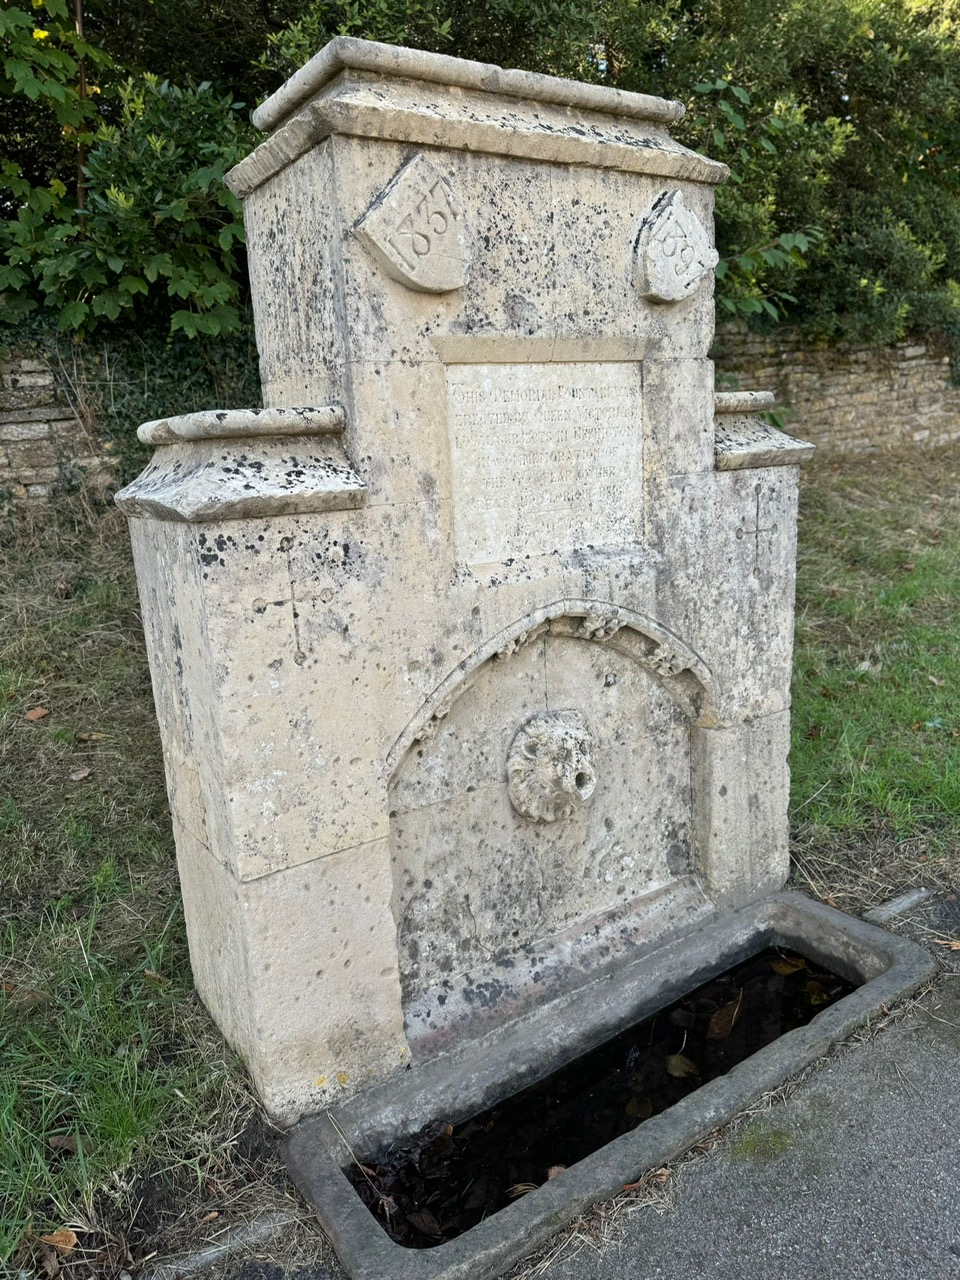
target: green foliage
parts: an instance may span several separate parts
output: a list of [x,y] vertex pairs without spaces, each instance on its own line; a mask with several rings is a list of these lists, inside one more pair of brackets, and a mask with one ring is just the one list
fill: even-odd
[[286,76],[293,72],[335,35],[347,35],[406,45],[471,59],[594,81],[603,78],[604,42],[610,6],[583,0],[490,0],[481,6],[466,0],[316,0],[305,5],[299,19],[285,30],[270,36],[263,64]]
[[75,83],[81,58],[96,66],[110,65],[107,56],[78,37],[72,25],[65,0],[39,0],[30,11],[12,5],[0,10],[0,39],[3,43],[4,58],[0,72],[0,96],[7,98],[22,95],[32,102],[41,101],[51,109],[60,125],[78,129],[89,121],[93,113],[91,98],[82,96]]
[[[110,57],[74,33],[64,0],[41,0],[45,26],[36,26],[37,13],[15,5],[0,11],[0,35],[4,56],[0,100],[37,109],[3,138],[7,154],[0,157],[0,203],[9,213],[0,226],[0,290],[3,294],[2,323],[15,327],[39,307],[55,310],[60,328],[88,333],[100,324],[120,319],[160,320],[188,335],[230,333],[246,323],[242,222],[239,204],[223,185],[223,173],[250,149],[253,136],[241,104],[204,83],[183,89],[148,74],[112,85],[109,120],[100,118],[96,84],[83,93],[78,82],[81,58],[87,69],[112,70]],[[83,162],[85,207],[79,207],[67,185],[68,163],[61,145],[59,171],[44,182],[24,171],[15,154],[48,135],[52,127],[71,140],[73,165]]]
[[803,255],[806,266],[762,262],[757,287],[730,269],[718,292],[722,307],[744,296],[762,301],[750,323],[774,323],[764,297],[778,313],[817,335],[885,343],[911,332],[949,337],[960,329],[960,130],[960,25],[956,5],[929,0],[677,0],[654,4],[640,1],[620,29],[622,65],[618,85],[690,99],[692,85],[696,96],[684,138],[732,163],[736,177],[718,192],[718,243],[725,260],[777,242],[780,235],[818,233]]
[[225,171],[249,150],[253,135],[239,104],[214,92],[208,83],[184,90],[149,75],[119,86],[119,122],[100,126],[86,155],[86,208],[80,211],[69,201],[63,184],[35,189],[7,170],[7,182],[22,202],[17,217],[0,227],[4,264],[0,268],[0,287],[11,294],[5,320],[15,323],[39,305],[56,310],[60,328],[89,332],[102,320],[167,314],[171,331],[213,335],[235,331],[243,325],[242,218],[240,204],[222,183]]
[[718,243],[724,255],[717,267],[717,303],[726,314],[748,318],[762,316],[776,322],[798,302],[794,291],[811,249],[824,237],[818,223],[824,211],[808,193],[806,211],[812,220],[801,226],[782,214],[776,194],[777,184],[799,169],[804,172],[810,193],[826,186],[829,163],[842,153],[850,127],[835,119],[811,123],[803,106],[780,98],[764,109],[747,89],[721,78],[694,85],[695,101],[683,128],[690,142],[730,165],[730,179],[717,192],[716,217]]
[[137,77],[149,72],[178,85],[210,81],[220,93],[229,93],[251,105],[277,88],[283,77],[257,66],[270,35],[281,30],[297,17],[304,4],[298,0],[174,0],[84,0],[86,28],[118,64]]
[[[110,69],[109,56],[78,37],[65,0],[38,0],[30,9],[11,4],[0,9],[0,100],[5,118],[0,135],[0,163],[4,180],[0,182],[0,211],[9,211],[16,206],[10,198],[10,179],[22,178],[32,185],[47,185],[70,174],[75,167],[77,147],[83,144],[97,124],[98,73]],[[81,93],[79,82],[81,60],[89,82],[86,93]]]
[[[717,193],[720,310],[760,327],[785,319],[819,336],[888,342],[912,333],[943,336],[960,351],[960,54],[960,10],[955,0],[493,0],[481,7],[464,0],[235,0],[214,0],[200,12],[189,0],[149,1],[87,0],[91,39],[82,44],[71,28],[66,0],[39,0],[33,11],[23,1],[0,10],[0,95],[10,112],[1,132],[7,224],[0,226],[0,281],[7,319],[15,322],[38,305],[56,308],[64,325],[85,332],[119,317],[159,316],[189,334],[228,332],[239,325],[245,286],[238,209],[218,187],[223,170],[253,143],[239,116],[238,93],[266,91],[338,34],[364,37],[684,99],[692,110],[677,131],[682,140],[729,163],[732,179]],[[80,140],[88,147],[89,209],[78,215],[68,192]],[[76,75],[81,55],[105,92],[94,101],[79,94]],[[153,74],[189,83],[208,64],[217,87],[175,89]],[[125,81],[103,48],[136,73]]]

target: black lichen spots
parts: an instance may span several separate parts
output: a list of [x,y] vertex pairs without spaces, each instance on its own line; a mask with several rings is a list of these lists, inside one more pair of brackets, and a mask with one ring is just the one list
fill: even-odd
[[468,1005],[486,1009],[496,1006],[506,991],[504,984],[495,980],[473,983],[469,978],[463,990],[463,998]]
[[182,680],[184,672],[183,659],[182,660],[183,646],[180,629],[178,624],[174,623],[171,635],[173,645],[175,652],[175,664],[178,677]]

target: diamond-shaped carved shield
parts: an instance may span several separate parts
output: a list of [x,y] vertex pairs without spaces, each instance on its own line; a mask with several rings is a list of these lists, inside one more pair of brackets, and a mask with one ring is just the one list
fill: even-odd
[[676,302],[692,295],[703,277],[714,270],[719,258],[702,223],[686,205],[681,191],[675,190],[660,197],[642,226],[636,242],[635,253],[637,287],[642,297],[657,302]]
[[462,287],[467,281],[472,257],[471,241],[463,209],[451,185],[421,153],[406,164],[377,198],[354,228],[355,233],[374,258],[392,278],[417,291],[442,293]]

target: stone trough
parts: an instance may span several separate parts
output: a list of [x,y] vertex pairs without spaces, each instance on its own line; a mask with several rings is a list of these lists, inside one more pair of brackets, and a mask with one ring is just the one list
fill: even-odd
[[[315,1114],[290,1139],[290,1166],[355,1277],[492,1275],[586,1205],[683,1147],[929,972],[925,952],[806,900],[786,896],[789,711],[798,465],[811,451],[758,416],[773,403],[757,393],[714,393],[712,189],[726,170],[670,138],[679,103],[347,39],[336,39],[254,114],[267,139],[227,177],[245,212],[265,408],[204,412],[142,426],[155,459],[117,499],[130,517],[197,991],[248,1067],[269,1114],[285,1125]],[[416,1256],[389,1243],[338,1171],[349,1158],[334,1127],[362,1146],[437,1117],[458,1118],[533,1079],[774,939],[865,985],[815,1020],[455,1241]]]

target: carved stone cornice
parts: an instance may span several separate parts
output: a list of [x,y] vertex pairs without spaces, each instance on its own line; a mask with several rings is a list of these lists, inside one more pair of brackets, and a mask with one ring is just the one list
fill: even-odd
[[339,437],[344,426],[344,412],[340,404],[320,407],[272,408],[257,410],[212,410],[148,422],[138,429],[140,441],[157,446],[153,459],[143,474],[116,495],[117,504],[127,515],[193,523],[356,508],[364,503],[367,488],[348,460]]

